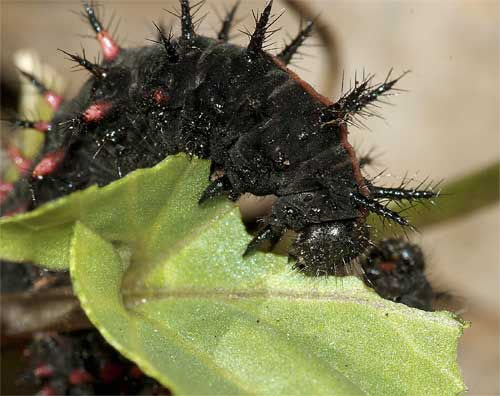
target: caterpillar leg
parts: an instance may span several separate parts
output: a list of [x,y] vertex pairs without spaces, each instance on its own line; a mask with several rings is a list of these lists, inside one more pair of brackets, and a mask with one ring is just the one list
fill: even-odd
[[228,177],[224,175],[211,183],[205,190],[200,198],[198,204],[202,204],[211,199],[221,195],[227,193],[231,192],[232,186],[230,182]]
[[273,246],[277,243],[282,236],[286,230],[285,228],[277,227],[272,225],[268,225],[262,229],[253,239],[249,244],[243,255],[246,256],[250,255],[256,251],[261,245],[267,241],[271,242],[271,251]]

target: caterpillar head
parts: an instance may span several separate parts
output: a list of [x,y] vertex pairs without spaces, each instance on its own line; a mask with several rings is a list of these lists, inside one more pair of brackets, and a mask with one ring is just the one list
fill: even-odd
[[[310,225],[300,231],[289,252],[291,258],[296,260],[295,267],[308,275],[335,275],[339,276],[346,275],[350,272],[348,266],[349,262],[360,255],[365,248],[368,235],[366,227],[358,225],[356,222],[348,221],[336,221],[334,222]],[[315,273],[309,273],[313,267]]]

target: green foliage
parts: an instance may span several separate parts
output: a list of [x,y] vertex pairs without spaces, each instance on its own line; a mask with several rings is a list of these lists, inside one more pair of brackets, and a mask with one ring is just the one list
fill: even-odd
[[27,214],[0,220],[1,244],[0,257],[17,261],[31,261],[52,268],[70,268],[74,288],[87,315],[109,342],[148,373],[179,394],[288,394],[453,395],[465,390],[456,361],[457,342],[464,325],[449,313],[427,313],[383,300],[355,278],[308,278],[294,271],[283,257],[260,253],[246,260],[241,256],[250,239],[233,204],[223,198],[199,207],[197,200],[208,181],[209,163],[179,155],[167,159],[152,169],[138,171],[104,188],[93,187],[56,201]]

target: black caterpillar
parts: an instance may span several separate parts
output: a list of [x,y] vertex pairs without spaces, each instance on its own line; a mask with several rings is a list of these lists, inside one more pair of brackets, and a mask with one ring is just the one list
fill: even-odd
[[[138,168],[151,167],[169,155],[182,152],[211,160],[212,174],[217,176],[199,199],[201,203],[223,194],[236,201],[244,192],[260,196],[274,194],[277,198],[271,213],[245,252],[249,254],[265,242],[275,243],[290,229],[298,234],[289,252],[297,268],[310,275],[345,274],[348,263],[360,256],[371,243],[366,218],[369,213],[375,213],[404,227],[412,227],[405,218],[388,208],[386,203],[391,201],[432,199],[438,194],[431,189],[386,188],[373,185],[362,173],[361,168],[367,159],[358,159],[348,140],[348,125],[356,123],[358,117],[370,116],[377,100],[390,94],[400,77],[374,84],[372,75],[354,82],[354,86],[335,103],[319,94],[286,67],[313,28],[311,21],[276,57],[266,52],[266,42],[278,17],[272,15],[272,0],[255,19],[255,29],[246,48],[233,45],[228,42],[238,3],[229,12],[216,39],[200,36],[195,31],[193,15],[202,4],[191,7],[188,0],[180,0],[182,34],[177,40],[157,26],[159,37],[153,45],[134,49],[120,48],[98,19],[92,6],[85,3],[85,15],[96,34],[102,50],[103,62],[95,65],[83,56],[64,52],[78,66],[90,72],[91,76],[74,100],[65,101],[32,76],[26,74],[56,112],[51,122],[15,120],[16,125],[38,129],[47,136],[41,153],[32,167],[14,148],[10,153],[15,162],[30,174],[18,182],[5,200],[2,210],[4,214],[14,213],[20,206],[32,209],[48,201],[94,184],[105,185]],[[11,189],[4,184],[2,191]]]

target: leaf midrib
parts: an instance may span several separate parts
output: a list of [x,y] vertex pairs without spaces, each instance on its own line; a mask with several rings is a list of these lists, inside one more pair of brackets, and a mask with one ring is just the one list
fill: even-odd
[[[412,317],[413,309],[394,303],[388,302],[380,302],[367,297],[365,298],[354,295],[346,295],[344,290],[343,293],[334,292],[332,293],[326,292],[306,291],[302,292],[291,289],[274,289],[258,288],[238,289],[213,288],[209,289],[193,288],[188,287],[184,288],[158,289],[152,292],[146,292],[143,290],[122,290],[122,294],[124,298],[124,304],[127,308],[131,308],[146,304],[153,299],[157,301],[171,299],[208,299],[231,300],[245,300],[270,298],[279,299],[338,302],[343,303],[353,303],[378,309],[390,310],[399,314],[407,314]],[[428,321],[450,325],[458,325],[454,319],[443,316],[437,317],[431,314],[422,313]]]

